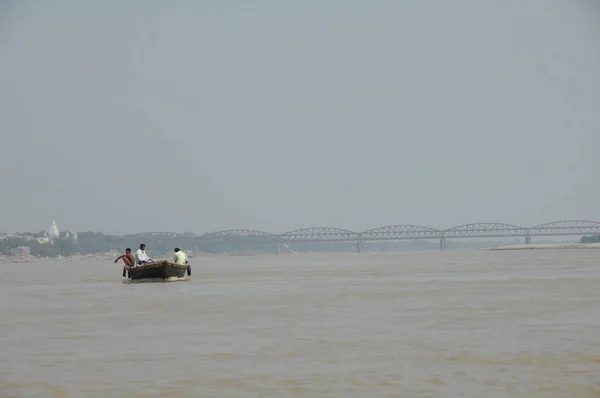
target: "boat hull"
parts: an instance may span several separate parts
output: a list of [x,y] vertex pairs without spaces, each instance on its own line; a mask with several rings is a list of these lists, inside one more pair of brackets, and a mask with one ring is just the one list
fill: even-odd
[[162,281],[181,280],[185,279],[186,271],[189,276],[191,273],[191,269],[189,265],[186,266],[166,261],[160,261],[127,269],[127,278],[133,281],[150,280]]

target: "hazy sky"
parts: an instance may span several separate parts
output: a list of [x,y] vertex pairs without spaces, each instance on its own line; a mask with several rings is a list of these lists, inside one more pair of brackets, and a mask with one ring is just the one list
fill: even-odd
[[323,1],[78,1],[2,1],[0,8],[0,232],[47,229],[53,219],[61,229],[118,233],[153,231],[205,231],[245,227],[279,233],[302,227],[329,226],[360,230],[391,224],[414,224],[443,228],[471,222],[504,222],[527,226],[564,219],[600,220],[600,6],[594,0],[452,1],[333,0]]

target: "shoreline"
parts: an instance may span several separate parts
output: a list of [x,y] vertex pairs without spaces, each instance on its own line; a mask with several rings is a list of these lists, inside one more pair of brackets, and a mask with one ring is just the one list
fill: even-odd
[[[472,248],[466,248],[457,250],[447,249],[447,251],[508,251],[531,250],[555,250],[600,249],[600,242],[596,243],[560,243],[538,244],[520,244]],[[31,256],[27,257],[0,257],[0,264],[20,264],[37,262],[56,261],[68,262],[97,261],[106,261],[113,260],[119,254],[107,253],[96,253],[98,254],[78,255],[52,258],[48,257],[35,257]],[[197,256],[191,256],[190,259],[196,259],[218,257],[253,257],[272,256],[276,254],[268,252],[236,252],[234,253],[201,253]],[[282,256],[296,256],[325,254],[352,255],[357,253],[348,251],[334,252],[292,252],[279,253]],[[371,253],[395,253],[400,254],[410,252],[437,252],[440,250],[426,249],[420,249],[412,250],[400,249],[398,250],[379,250],[371,251],[367,250],[363,252],[364,254]]]
[[515,250],[538,250],[561,249],[600,249],[600,243],[566,243],[564,244],[530,244],[514,245],[500,246],[478,249],[476,250],[487,251],[492,251]]

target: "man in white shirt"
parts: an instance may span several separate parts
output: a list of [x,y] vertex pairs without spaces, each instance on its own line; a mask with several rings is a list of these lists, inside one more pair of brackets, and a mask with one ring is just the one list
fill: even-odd
[[153,260],[147,256],[146,252],[145,251],[145,244],[141,243],[139,249],[136,253],[136,263],[139,265],[143,265],[149,262],[153,262]]
[[188,259],[186,254],[178,248],[176,248],[175,247],[174,252],[175,250],[174,261],[176,264],[185,265],[188,263]]

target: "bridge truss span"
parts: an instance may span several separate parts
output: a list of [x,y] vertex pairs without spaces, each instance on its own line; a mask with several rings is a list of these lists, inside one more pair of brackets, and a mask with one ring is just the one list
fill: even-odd
[[274,240],[276,236],[272,234],[265,232],[256,230],[246,229],[234,229],[228,230],[218,231],[207,233],[198,237],[199,240],[210,240],[233,241],[270,241]]
[[428,239],[439,239],[442,235],[442,231],[428,227],[413,225],[391,225],[372,229],[361,233],[360,234],[361,239],[365,241],[397,240]]
[[556,236],[579,235],[600,235],[600,222],[579,220],[567,220],[565,221],[560,221],[543,224],[530,228],[528,232],[530,236]]
[[528,229],[515,225],[500,223],[476,223],[472,224],[467,224],[448,229],[443,232],[443,238],[470,238],[493,237],[523,237],[528,235]]
[[312,228],[305,228],[287,232],[277,236],[280,240],[285,242],[294,241],[298,242],[339,241],[361,241],[361,234],[345,229],[322,227],[314,227]]
[[135,238],[141,238],[139,239],[148,238],[188,238],[195,235],[172,232],[143,232],[145,233],[129,234],[121,235],[122,238],[130,239]]
[[457,238],[484,238],[525,237],[527,243],[531,242],[531,237],[540,236],[567,236],[600,235],[600,222],[580,220],[568,220],[547,223],[531,227],[525,227],[503,223],[475,223],[458,226],[444,230],[440,230],[424,226],[399,224],[380,227],[361,232],[338,228],[324,227],[303,228],[280,234],[276,234],[250,229],[234,229],[210,232],[199,236],[192,233],[160,232],[150,232],[120,235],[123,238],[137,240],[141,242],[168,239],[192,241],[196,242],[209,241],[213,242],[260,243],[325,242],[353,242],[407,240],[425,240],[440,239],[442,245],[446,239]]

